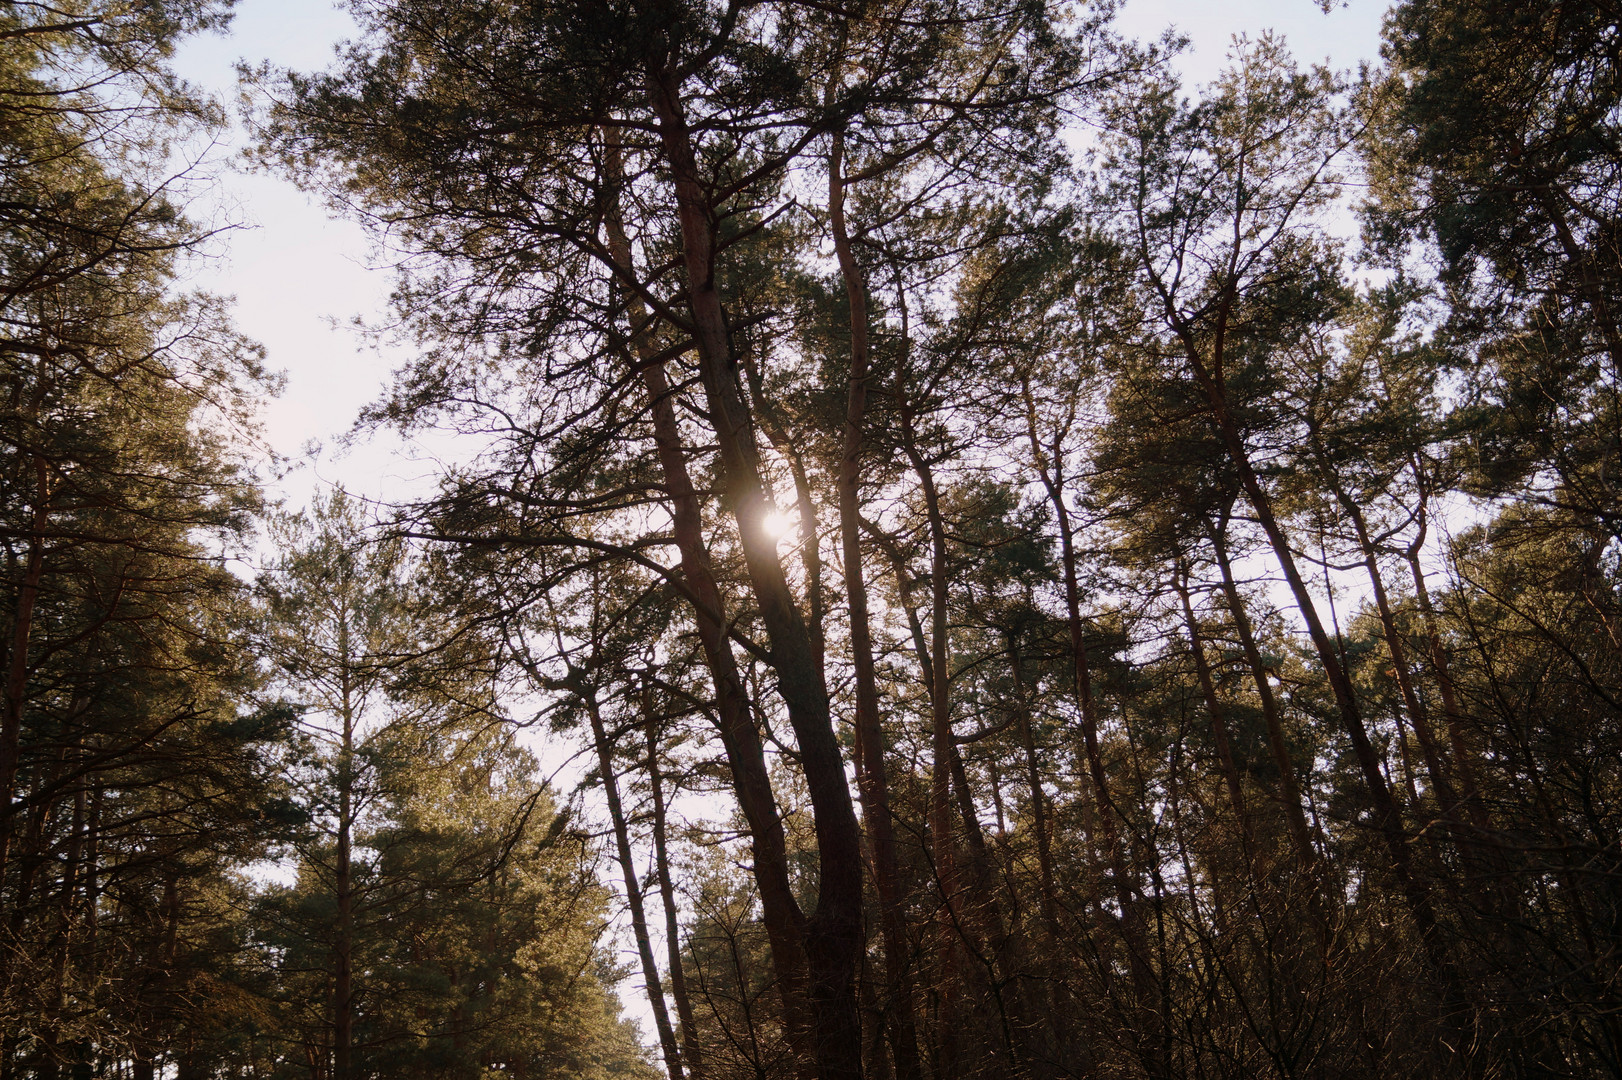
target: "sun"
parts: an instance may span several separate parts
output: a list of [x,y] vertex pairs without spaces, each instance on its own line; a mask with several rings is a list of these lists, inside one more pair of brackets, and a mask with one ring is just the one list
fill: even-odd
[[780,542],[791,535],[797,522],[794,516],[781,510],[773,510],[768,512],[762,520],[761,527],[766,536],[775,542]]

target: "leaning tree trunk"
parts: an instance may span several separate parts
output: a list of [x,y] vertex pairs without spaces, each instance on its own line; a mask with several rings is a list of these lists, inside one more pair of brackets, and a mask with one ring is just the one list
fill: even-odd
[[1206,521],[1207,536],[1211,540],[1231,618],[1260,701],[1270,749],[1278,775],[1278,799],[1286,818],[1299,865],[1304,869],[1311,869],[1317,864],[1317,853],[1303,806],[1302,793],[1284,731],[1281,711],[1256,640],[1245,602],[1237,587],[1228,551],[1225,524],[1215,525]]
[[1206,363],[1191,330],[1179,320],[1173,320],[1191,370],[1206,399],[1208,409],[1243,489],[1279,563],[1332,691],[1336,707],[1363,778],[1367,796],[1390,859],[1392,869],[1433,967],[1442,972],[1447,966],[1429,890],[1415,877],[1401,813],[1381,773],[1379,756],[1370,739],[1349,676],[1318,613],[1316,604],[1298,567],[1286,533],[1274,513],[1273,504],[1251,462],[1221,379]]
[[1406,652],[1378,563],[1378,554],[1363,511],[1336,473],[1317,430],[1309,419],[1309,438],[1321,477],[1352,524],[1370,583],[1399,694],[1419,742],[1426,765],[1426,771],[1437,797],[1443,817],[1456,833],[1455,809],[1457,801],[1445,769],[1427,712],[1415,689]]

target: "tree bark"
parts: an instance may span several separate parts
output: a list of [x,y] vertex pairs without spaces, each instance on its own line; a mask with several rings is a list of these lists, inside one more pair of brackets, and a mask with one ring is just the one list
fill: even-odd
[[737,526],[749,582],[771,645],[771,663],[796,741],[812,807],[818,854],[818,903],[803,927],[815,1033],[814,1055],[821,1080],[855,1080],[861,1076],[860,1023],[854,980],[862,938],[862,886],[860,833],[814,645],[765,525],[770,507],[761,482],[759,454],[715,277],[716,257],[712,207],[705,193],[677,81],[665,56],[650,56],[646,68],[647,85],[677,208],[690,313],[709,419],[719,451],[724,488]]

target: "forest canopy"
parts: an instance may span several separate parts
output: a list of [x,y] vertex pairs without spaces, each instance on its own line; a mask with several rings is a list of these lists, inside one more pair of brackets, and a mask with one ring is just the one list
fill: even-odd
[[220,298],[189,290],[188,261],[217,226],[173,169],[174,148],[224,125],[223,107],[174,74],[175,43],[229,24],[229,0],[0,1],[0,612],[0,1080],[490,1077],[857,1080],[1622,1076],[1622,9],[1609,1],[1399,0],[1385,16],[1380,61],[1351,74],[1299,62],[1278,36],[1236,37],[1221,76],[1195,89],[1179,78],[1180,39],[1130,40],[1104,0],[348,0],[357,30],[324,70],[243,69],[253,162],[364,225],[391,253],[397,369],[350,436],[429,436],[451,447],[428,487],[377,504],[333,486],[301,509],[272,501],[259,418],[278,378]]

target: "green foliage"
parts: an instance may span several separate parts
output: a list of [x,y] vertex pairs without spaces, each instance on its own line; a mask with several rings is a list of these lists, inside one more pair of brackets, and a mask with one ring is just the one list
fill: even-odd
[[[498,733],[454,734],[396,727],[372,748],[379,804],[356,838],[359,892],[353,943],[360,975],[355,1030],[355,1076],[484,1077],[492,1070],[523,1076],[639,1077],[650,1075],[631,1029],[607,987],[618,975],[606,965],[599,941],[605,898],[592,873],[595,861],[534,776],[535,760]],[[253,979],[273,1018],[255,1026],[253,1037],[265,1076],[304,1075],[308,1054],[329,1054],[332,951],[336,912],[330,877],[321,868],[333,858],[330,846],[311,846],[299,858],[295,883],[259,889],[249,922],[259,971]]]

